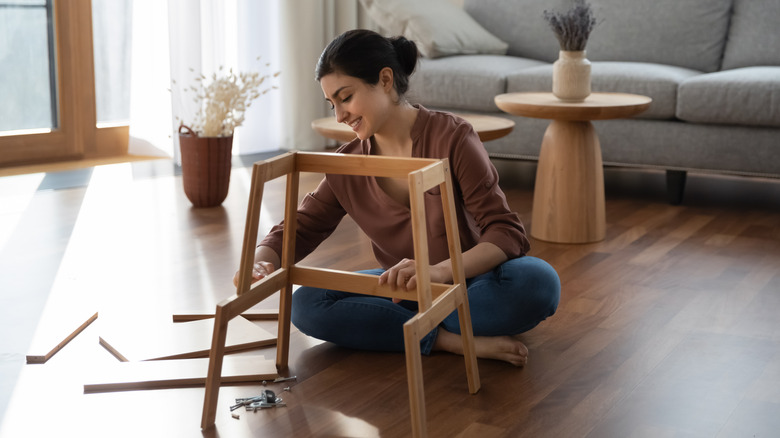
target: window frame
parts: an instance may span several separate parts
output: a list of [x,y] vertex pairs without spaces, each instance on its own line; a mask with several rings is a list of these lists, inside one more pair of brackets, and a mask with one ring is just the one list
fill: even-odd
[[58,126],[45,133],[20,131],[0,136],[0,167],[46,162],[76,160],[128,154],[129,126],[120,124],[102,128],[97,125],[91,0],[52,0],[54,24],[57,94],[56,98]]

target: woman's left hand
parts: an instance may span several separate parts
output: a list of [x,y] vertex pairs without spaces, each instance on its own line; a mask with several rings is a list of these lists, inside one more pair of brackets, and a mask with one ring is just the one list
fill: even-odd
[[[379,285],[388,284],[393,290],[400,288],[407,290],[414,290],[417,286],[417,279],[415,261],[411,259],[403,259],[403,260],[380,275],[379,280]],[[445,274],[439,266],[429,266],[430,281],[436,283],[442,283],[446,282],[446,278]],[[399,302],[402,300],[393,298],[393,302]]]

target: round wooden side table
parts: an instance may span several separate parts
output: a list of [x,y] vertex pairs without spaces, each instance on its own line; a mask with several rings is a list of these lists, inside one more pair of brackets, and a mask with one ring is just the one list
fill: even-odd
[[[483,142],[500,138],[510,133],[515,125],[514,121],[505,118],[492,116],[473,114],[458,114],[457,115],[470,123]],[[347,142],[355,139],[356,135],[348,125],[336,121],[335,117],[324,117],[326,118],[317,119],[312,122],[312,128],[317,132],[327,138],[343,142]]]
[[602,157],[598,137],[591,121],[631,117],[644,111],[650,106],[652,99],[646,96],[618,93],[593,93],[582,103],[569,103],[561,101],[551,93],[509,93],[496,96],[495,103],[501,110],[514,115],[552,120],[544,135],[539,156],[532,212],[531,235],[540,240],[561,243],[585,243],[601,241],[605,238],[606,225]]

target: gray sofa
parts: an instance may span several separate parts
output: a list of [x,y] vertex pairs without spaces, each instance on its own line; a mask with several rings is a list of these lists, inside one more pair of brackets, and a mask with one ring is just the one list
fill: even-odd
[[[670,202],[681,202],[686,172],[690,171],[780,178],[780,0],[590,0],[598,21],[587,47],[587,57],[592,63],[592,91],[638,93],[654,98],[651,107],[637,118],[594,122],[600,139],[604,164],[667,170]],[[504,116],[517,122],[514,130],[508,137],[484,143],[493,158],[537,160],[543,133],[549,121],[511,116],[498,110],[493,101],[495,95],[508,92],[551,91],[552,63],[558,58],[558,43],[542,15],[544,10],[567,10],[569,0],[464,0],[463,9],[485,29],[509,45],[506,55],[471,54],[422,59],[411,83],[409,99],[435,109]]]

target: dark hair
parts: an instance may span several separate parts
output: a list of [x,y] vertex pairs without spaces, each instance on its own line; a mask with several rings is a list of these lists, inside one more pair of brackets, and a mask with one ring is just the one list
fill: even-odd
[[409,79],[416,67],[419,54],[415,43],[402,36],[387,38],[373,31],[362,29],[354,29],[346,32],[338,36],[325,48],[320,57],[315,70],[315,79],[318,81],[326,75],[337,72],[358,78],[370,85],[376,85],[379,81],[379,73],[383,68],[388,67],[392,68],[394,79],[394,87],[400,98],[408,91]]

